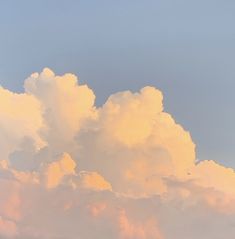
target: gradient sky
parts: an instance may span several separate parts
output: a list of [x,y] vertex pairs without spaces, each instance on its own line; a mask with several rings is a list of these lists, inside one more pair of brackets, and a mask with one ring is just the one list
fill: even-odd
[[22,91],[23,80],[35,71],[40,71],[46,66],[51,68],[58,74],[72,72],[79,76],[82,83],[87,83],[96,93],[98,105],[103,103],[110,94],[125,89],[137,90],[146,85],[152,85],[162,90],[164,94],[165,109],[192,134],[193,139],[197,145],[197,154],[199,159],[213,159],[226,165],[235,167],[235,161],[233,161],[235,136],[235,110],[233,106],[235,101],[234,89],[235,85],[235,30],[234,26],[235,18],[235,2],[227,0],[219,1],[200,0],[196,1],[188,0],[117,0],[101,0],[97,1],[87,0],[71,0],[61,1],[55,0],[25,1],[2,0],[0,4],[0,85],[15,91]]

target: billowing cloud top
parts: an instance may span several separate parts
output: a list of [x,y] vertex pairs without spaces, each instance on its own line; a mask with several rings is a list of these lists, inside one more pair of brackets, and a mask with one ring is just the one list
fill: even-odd
[[79,84],[76,76],[72,74],[57,76],[48,67],[40,73],[35,73],[25,80],[25,92],[19,95],[0,87],[0,147],[1,151],[0,166],[0,238],[33,239],[175,239],[213,239],[232,238],[235,234],[235,175],[234,170],[222,166],[213,161],[202,161],[196,164],[195,146],[189,134],[167,113],[163,110],[163,94],[153,87],[146,87],[135,93],[128,91],[117,93],[109,97],[105,104],[98,108],[94,105],[95,95],[88,86]]

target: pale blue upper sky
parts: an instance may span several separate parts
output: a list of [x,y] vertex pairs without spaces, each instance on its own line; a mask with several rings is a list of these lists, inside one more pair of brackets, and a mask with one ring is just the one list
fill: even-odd
[[152,85],[163,90],[165,97],[165,109],[173,114],[174,118],[190,132],[197,145],[198,159],[213,159],[224,164],[235,167],[235,106],[235,26],[235,1],[229,0],[99,0],[19,0],[0,0],[0,84],[12,90],[22,91],[22,84],[24,79],[33,72],[40,71],[46,66],[51,68],[57,73],[73,72],[78,75],[83,83],[87,83],[96,92],[98,105],[102,103],[112,93],[125,89],[136,90],[146,85]]

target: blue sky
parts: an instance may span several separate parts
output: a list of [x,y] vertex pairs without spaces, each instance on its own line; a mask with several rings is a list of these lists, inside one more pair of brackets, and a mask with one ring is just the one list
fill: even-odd
[[62,1],[56,0],[25,1],[1,0],[0,8],[0,84],[7,88],[17,91],[22,91],[23,80],[34,71],[40,71],[46,66],[51,68],[57,73],[73,72],[79,76],[82,83],[86,83],[96,92],[98,105],[103,103],[110,94],[122,90],[130,89],[134,91],[146,85],[151,85],[161,89],[165,96],[165,109],[174,115],[175,119],[191,132],[193,138],[197,145],[197,154],[199,159],[212,159],[235,168],[234,154],[235,130],[235,111],[234,107],[235,97],[234,91],[235,85],[235,30],[234,26],[235,18],[235,2],[226,0],[215,1],[203,0],[196,1],[188,0],[171,1],[167,0],[98,0],[70,0]]

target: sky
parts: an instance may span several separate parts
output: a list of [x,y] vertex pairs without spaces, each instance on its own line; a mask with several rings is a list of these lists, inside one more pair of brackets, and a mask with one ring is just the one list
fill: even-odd
[[102,103],[112,93],[125,89],[136,90],[146,85],[151,85],[161,89],[165,96],[165,108],[169,111],[189,130],[197,144],[197,154],[199,159],[214,159],[227,165],[235,167],[233,157],[235,150],[233,146],[235,132],[233,125],[235,114],[233,110],[233,104],[235,97],[233,93],[235,73],[234,69],[235,61],[235,31],[233,26],[235,5],[234,1],[203,1],[137,0],[127,0],[111,1],[105,0],[95,1],[89,0],[69,1],[6,1],[1,1],[0,16],[1,35],[0,44],[0,84],[15,91],[22,91],[22,82],[32,72],[41,70],[45,67],[49,67],[59,73],[72,72],[79,76],[81,82],[85,82],[96,91],[98,104]]
[[107,239],[223,239],[235,234],[234,224],[235,216],[235,174],[234,169],[235,113],[233,109],[235,80],[235,30],[233,26],[235,6],[234,1],[138,0],[77,0],[23,1],[1,0],[0,5],[0,86],[0,146],[1,150],[0,167],[0,238],[7,239],[106,239],[103,235],[107,235]]
[[234,69],[235,61],[235,31],[233,26],[235,5],[234,1],[187,1],[151,0],[143,1],[139,0],[99,1],[86,0],[72,1],[12,1],[1,1],[0,16],[1,35],[0,44],[0,84],[15,91],[22,91],[22,82],[32,72],[41,70],[45,67],[49,67],[59,73],[72,72],[79,76],[81,82],[85,82],[96,91],[98,104],[102,103],[112,93],[125,89],[136,90],[146,85],[151,85],[161,89],[165,96],[165,108],[173,114],[191,133],[198,146],[197,151],[199,159],[213,159],[235,168],[233,157],[235,150],[233,146],[235,132],[233,125],[235,114],[233,110],[233,104],[235,97],[233,93],[235,73]]

